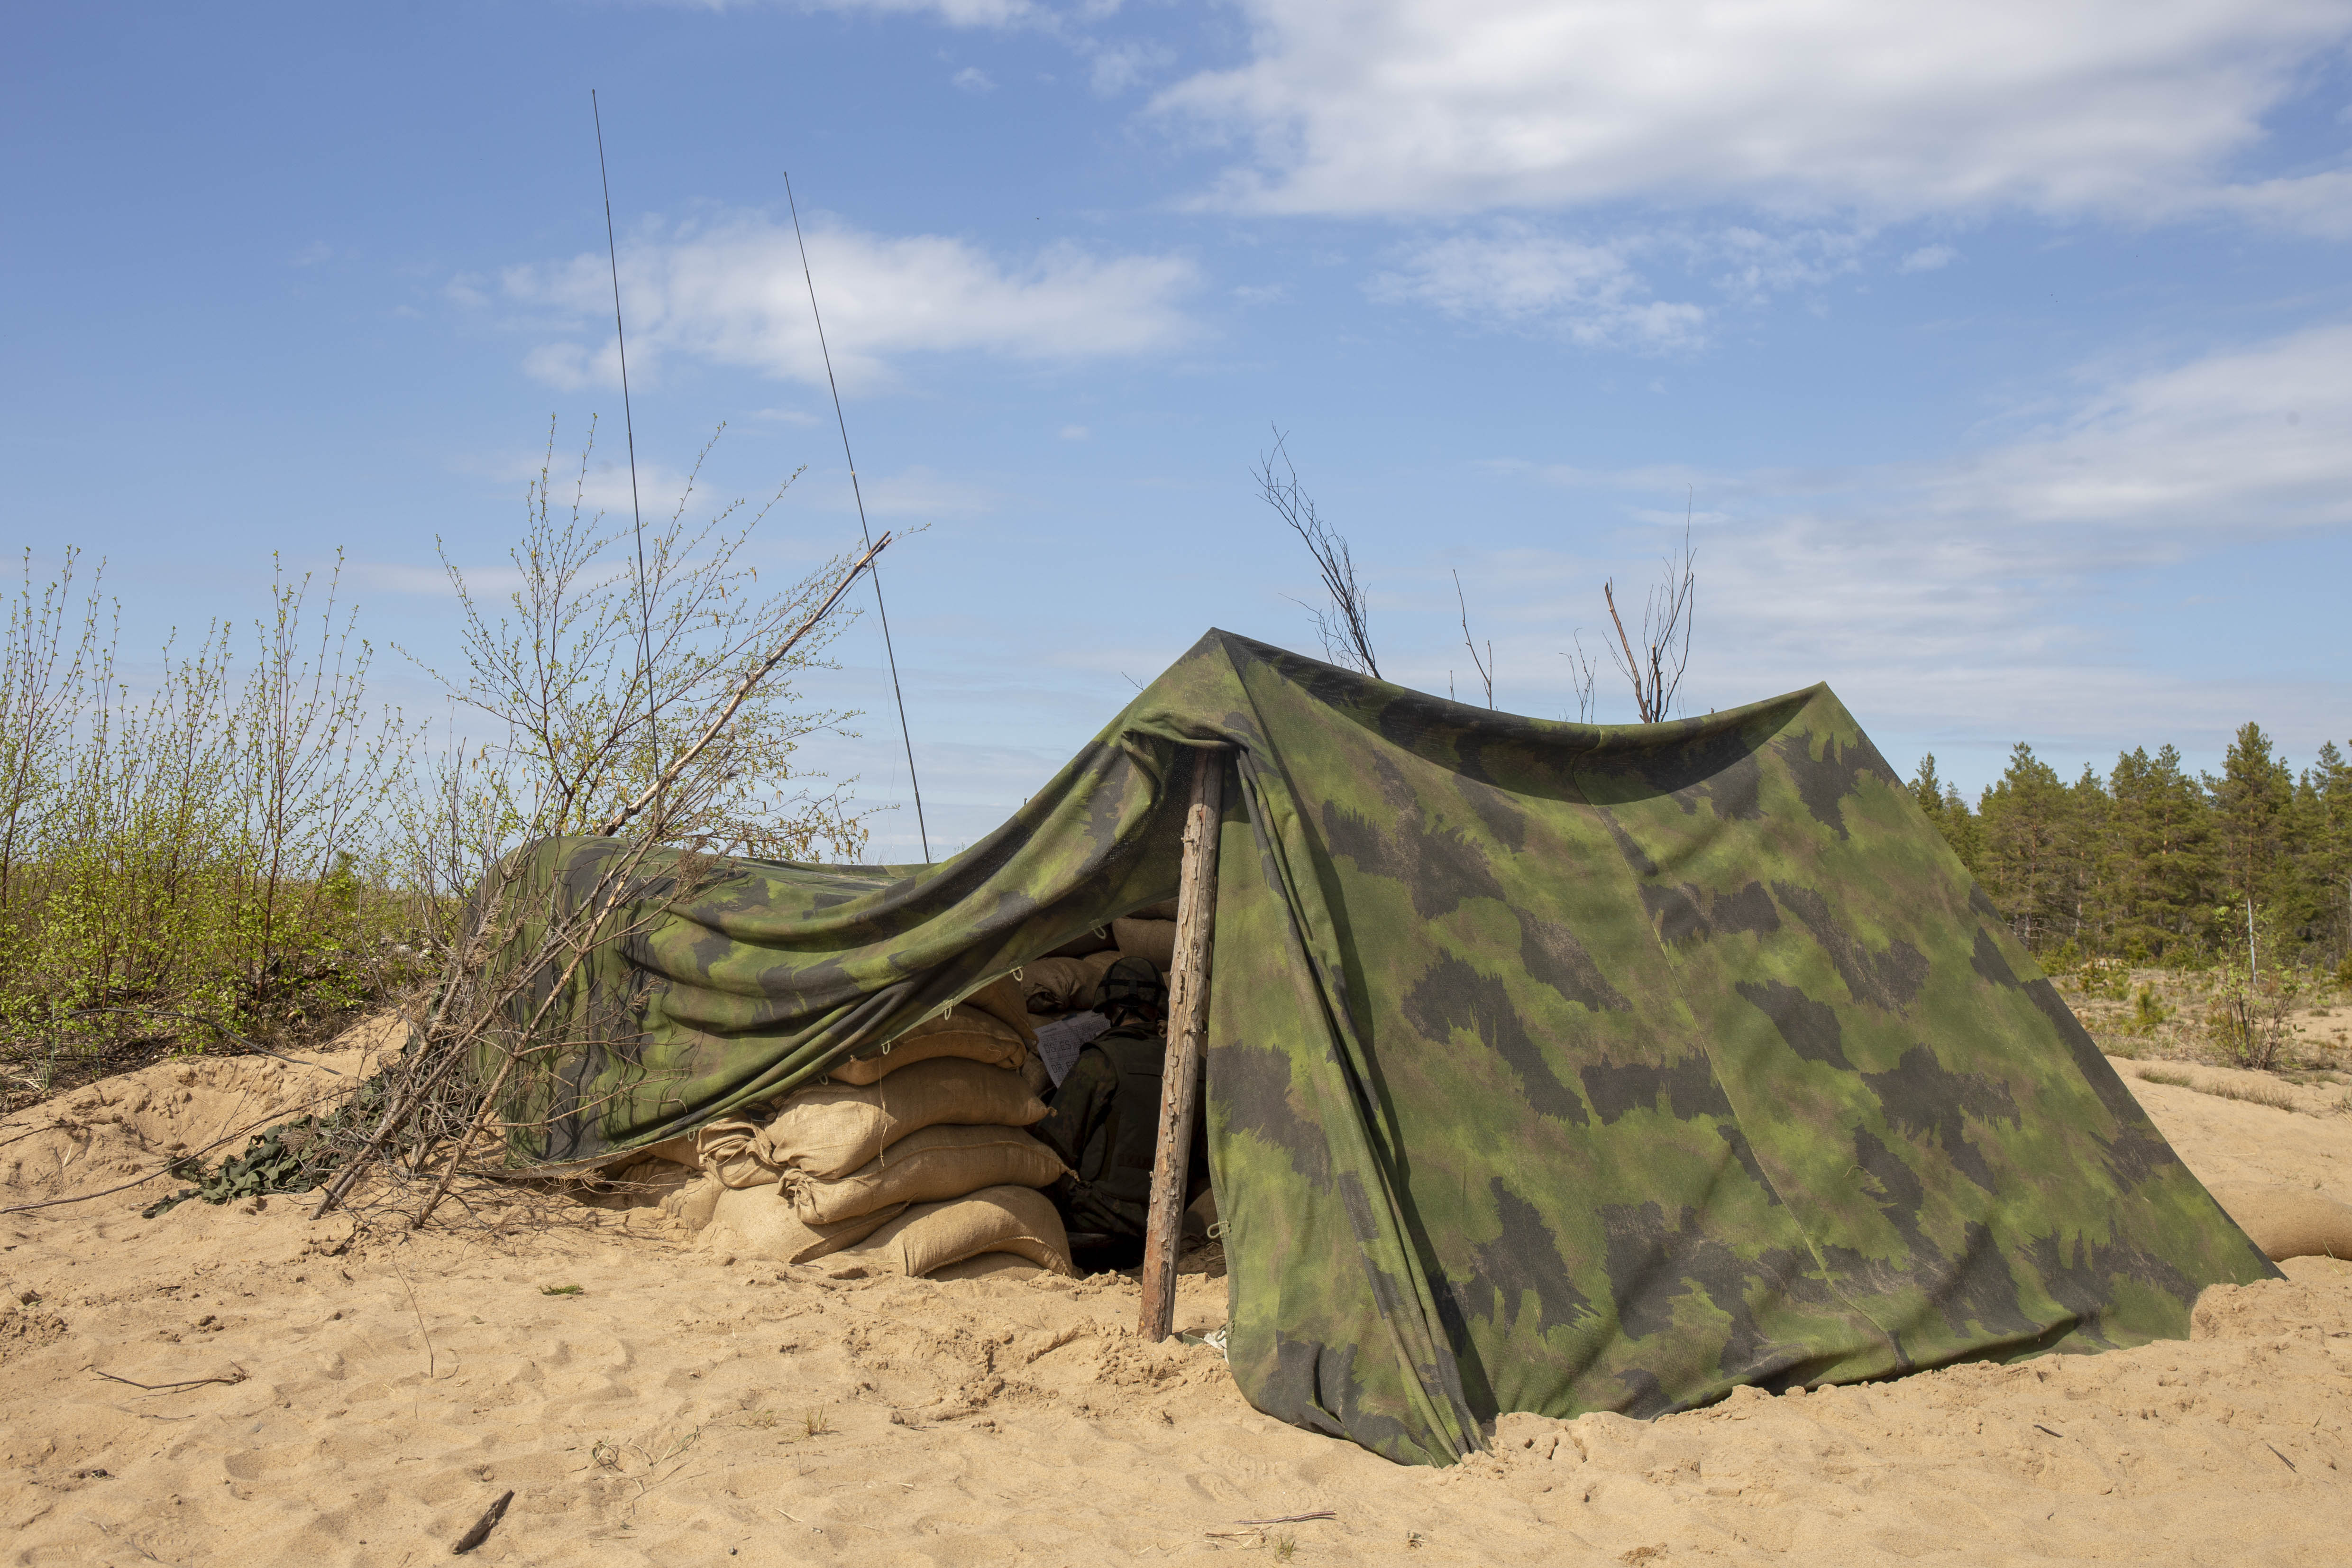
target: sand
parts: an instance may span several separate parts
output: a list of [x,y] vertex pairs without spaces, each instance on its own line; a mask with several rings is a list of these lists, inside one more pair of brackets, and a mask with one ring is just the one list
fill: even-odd
[[[1118,1275],[1068,1281],[1023,1268],[969,1280],[825,1279],[696,1246],[650,1209],[516,1208],[503,1227],[361,1234],[298,1197],[138,1218],[164,1183],[0,1220],[0,1552],[22,1563],[394,1564],[436,1561],[505,1491],[514,1501],[473,1559],[492,1563],[1076,1563],[1254,1550],[1297,1563],[1556,1563],[2028,1562],[2340,1563],[2352,1526],[2352,1263],[2294,1259],[2284,1281],[2207,1292],[2191,1341],[1774,1397],[1746,1391],[1710,1409],[1650,1422],[1504,1416],[1490,1450],[1448,1471],[1401,1468],[1251,1411],[1212,1348],[1135,1340],[1136,1287]],[[0,1203],[93,1192],[152,1168],[161,1154],[278,1118],[335,1081],[315,1068],[250,1059],[176,1063],[105,1082],[0,1123]],[[2117,1064],[2188,1162],[2210,1180],[2295,1183],[2352,1202],[2352,1116],[2287,1110],[2144,1081]],[[1181,1283],[1178,1326],[1200,1331],[1222,1321],[1224,1286],[1210,1252]],[[316,1059],[353,1073],[365,1053],[345,1047]]]

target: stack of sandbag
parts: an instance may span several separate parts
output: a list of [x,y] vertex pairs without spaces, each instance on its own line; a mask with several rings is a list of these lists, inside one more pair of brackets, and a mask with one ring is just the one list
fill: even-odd
[[1005,1251],[1059,1272],[1071,1272],[1066,1238],[1052,1203],[1039,1191],[1064,1173],[1058,1158],[1025,1130],[1047,1113],[1024,1072],[1029,1052],[1009,1022],[965,1004],[898,1037],[877,1054],[836,1065],[825,1081],[790,1095],[766,1120],[735,1119],[707,1126],[697,1136],[699,1161],[710,1179],[709,1240],[800,1264],[844,1255],[833,1269],[923,1274],[978,1254]]

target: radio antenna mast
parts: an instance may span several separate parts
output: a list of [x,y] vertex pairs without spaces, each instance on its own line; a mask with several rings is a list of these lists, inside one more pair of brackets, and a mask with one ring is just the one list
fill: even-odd
[[[860,520],[862,532],[870,551],[872,542],[862,500],[862,492],[826,342],[788,170],[783,177],[818,338]],[[932,863],[919,782],[878,570],[869,565],[898,714],[926,865]]]
[[614,308],[616,338],[625,411],[625,430],[630,470],[638,597],[641,615],[640,679],[645,683],[648,708],[647,753],[658,763],[657,708],[650,666],[650,597],[647,584],[631,405],[625,360],[625,342],[617,276],[617,258],[599,108],[595,89],[592,89],[592,116],[594,121],[608,237],[608,251]]

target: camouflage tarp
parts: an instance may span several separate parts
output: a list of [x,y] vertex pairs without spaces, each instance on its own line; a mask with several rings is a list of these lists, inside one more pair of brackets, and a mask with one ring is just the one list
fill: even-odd
[[[1230,1270],[1233,1373],[1258,1408],[1403,1461],[1448,1462],[1478,1446],[1478,1424],[1500,1412],[1656,1414],[1710,1402],[1735,1385],[1857,1381],[1969,1358],[2098,1349],[2185,1334],[2199,1289],[2275,1273],[2185,1169],[1848,713],[1825,687],[1679,723],[1600,728],[1499,715],[1361,678],[1228,634],[1212,632],[1001,828],[937,868],[826,868],[729,860],[692,895],[638,910],[646,927],[575,990],[566,1027],[606,1036],[517,1100],[516,1164],[604,1160],[778,1092],[1093,925],[1174,891],[1191,747],[1234,746],[1222,829],[1206,1089],[1212,1168]],[[542,870],[576,885],[612,844],[574,839],[542,847]]]

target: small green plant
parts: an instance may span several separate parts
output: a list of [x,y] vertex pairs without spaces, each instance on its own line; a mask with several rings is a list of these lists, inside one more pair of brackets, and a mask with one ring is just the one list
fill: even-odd
[[814,1437],[829,1434],[834,1429],[830,1426],[828,1413],[822,1407],[804,1410],[803,1417],[804,1436]]
[[2121,1026],[2125,1033],[2143,1037],[2151,1033],[2173,1016],[2173,1011],[2157,997],[2152,984],[2142,984],[2132,996],[2132,1013]]
[[1286,1534],[1274,1536],[1271,1543],[1273,1553],[1277,1561],[1286,1562],[1292,1558],[1297,1549],[1296,1537]]
[[2125,1000],[2128,983],[2128,970],[2120,963],[2092,957],[2084,960],[2080,970],[2077,983],[2080,992],[2086,996],[2113,1001]]
[[561,1286],[541,1286],[541,1296],[555,1297],[577,1296],[584,1293],[583,1287],[577,1284],[568,1284]]
[[2207,1015],[2208,1034],[2227,1062],[2242,1068],[2266,1071],[2278,1065],[2291,1036],[2287,1017],[2306,989],[2305,973],[2284,958],[2288,949],[2273,910],[2267,908],[2222,905],[2211,911],[2221,953],[2210,993],[2212,1001]]

